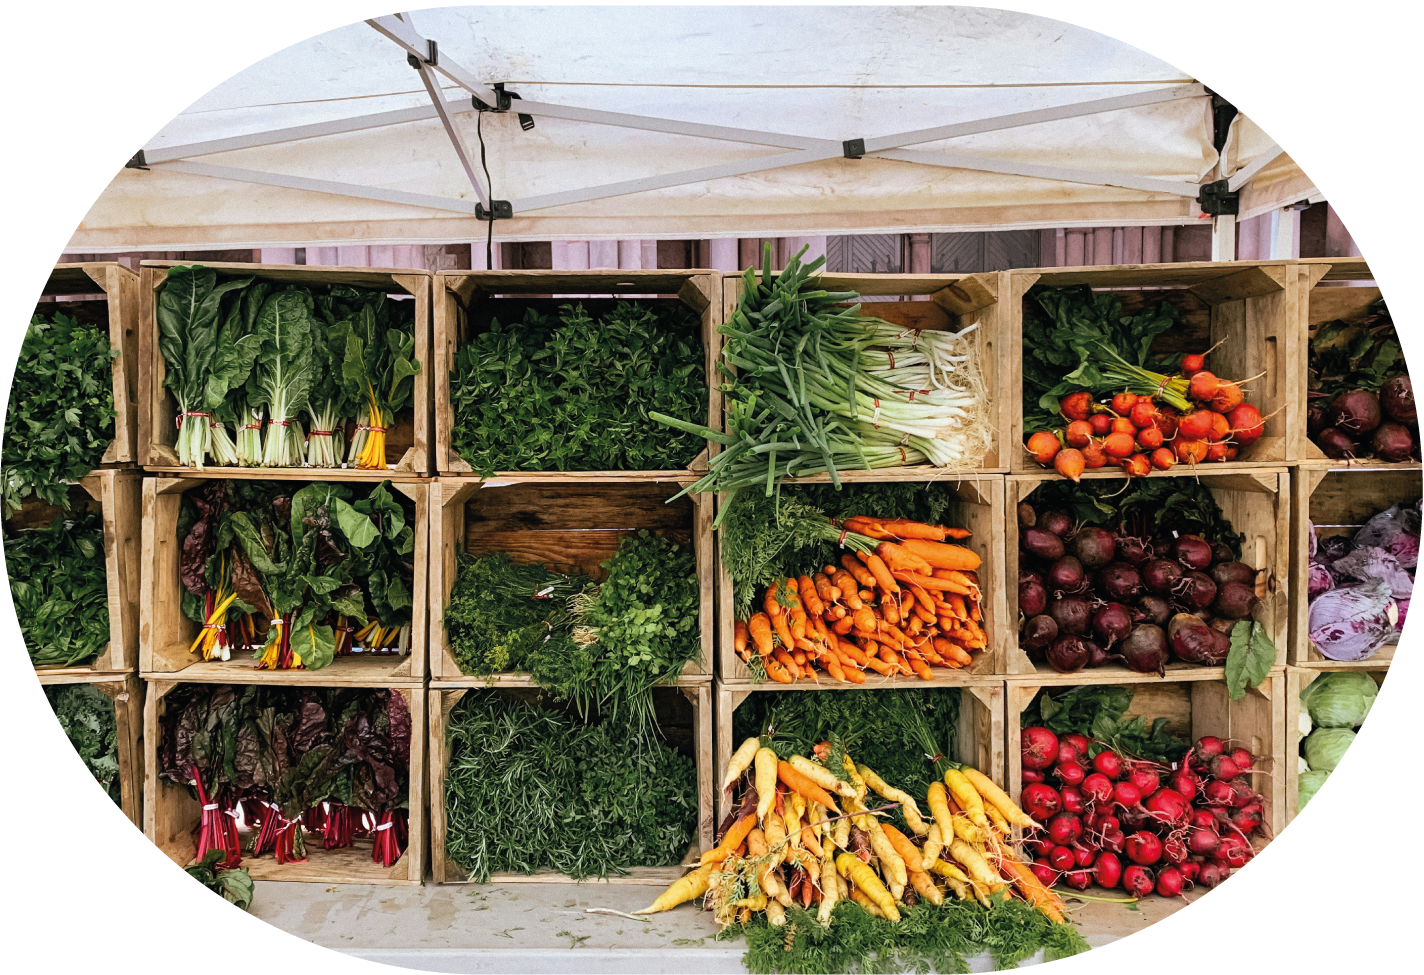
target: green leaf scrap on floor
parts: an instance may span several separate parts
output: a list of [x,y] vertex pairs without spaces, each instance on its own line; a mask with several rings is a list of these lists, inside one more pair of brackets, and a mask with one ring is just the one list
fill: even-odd
[[107,332],[79,322],[59,312],[50,322],[35,315],[22,345],[6,413],[0,462],[3,466],[3,502],[6,515],[16,512],[25,498],[34,496],[56,506],[67,506],[67,482],[79,479],[97,467],[115,435],[111,360],[120,354],[110,346]]
[[225,856],[225,850],[215,849],[209,851],[201,862],[185,867],[186,872],[197,881],[244,911],[249,910],[254,894],[254,885],[248,870],[244,868],[217,871],[216,864]]
[[499,471],[660,470],[683,469],[706,447],[702,439],[651,420],[649,412],[705,418],[708,398],[700,320],[685,306],[662,302],[651,304],[619,301],[613,310],[595,319],[579,304],[561,305],[556,316],[528,309],[520,323],[494,323],[460,346],[450,378],[450,396],[454,419],[452,447],[484,477]]
[[107,582],[102,525],[99,512],[85,512],[73,518],[59,517],[47,527],[15,531],[6,536],[4,544],[6,566],[16,613],[31,661],[35,667],[65,667],[88,664],[110,643]]

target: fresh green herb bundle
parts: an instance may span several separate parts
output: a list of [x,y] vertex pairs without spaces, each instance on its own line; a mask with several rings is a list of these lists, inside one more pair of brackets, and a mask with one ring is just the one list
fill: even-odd
[[62,728],[76,751],[100,785],[117,805],[121,802],[118,759],[116,714],[113,700],[90,684],[46,686],[45,694]]
[[1393,377],[1408,375],[1407,365],[1393,322],[1384,300],[1380,298],[1373,302],[1366,317],[1352,321],[1334,321],[1321,326],[1309,343],[1309,389],[1327,396],[1358,389],[1377,390]]
[[885,780],[915,796],[923,796],[947,766],[932,761],[936,756],[953,757],[961,700],[959,688],[917,690],[825,691],[752,694],[733,714],[734,746],[748,738],[770,733],[770,747],[785,759],[794,754],[810,755],[814,746],[826,740],[839,745],[858,763],[869,765]]
[[686,663],[700,655],[700,595],[694,558],[690,548],[644,531],[623,539],[615,555],[604,563],[607,580],[597,587],[585,576],[564,576],[535,565],[514,564],[504,552],[463,561],[445,616],[452,653],[465,673],[479,675],[526,669],[534,680],[560,698],[572,701],[584,716],[596,710],[621,716],[626,713],[649,732],[652,712],[652,686],[676,679]]
[[947,486],[916,483],[893,484],[846,484],[837,489],[829,485],[809,485],[783,488],[770,496],[758,491],[737,492],[727,506],[722,525],[721,557],[734,583],[734,609],[739,619],[748,617],[754,595],[780,579],[818,572],[825,564],[839,561],[840,553],[836,540],[839,532],[831,529],[831,521],[855,515],[872,515],[883,518],[903,518],[937,524],[957,497]]
[[814,909],[787,908],[785,926],[771,926],[761,914],[753,925],[729,927],[719,934],[719,941],[744,935],[749,948],[742,960],[753,975],[817,975],[823,973],[967,972],[970,958],[988,951],[997,969],[1013,968],[1042,950],[1049,961],[1088,951],[1089,947],[1071,924],[1056,924],[1031,906],[1015,899],[996,900],[988,911],[973,902],[948,898],[939,907],[923,901],[913,907],[900,907],[901,919],[898,924],[874,916],[853,902],[842,901],[835,905],[829,925],[820,925]]
[[474,880],[485,883],[494,872],[532,873],[544,867],[578,878],[625,874],[630,867],[674,865],[682,860],[694,839],[698,817],[695,761],[660,742],[630,748],[636,732],[627,722],[607,717],[600,723],[586,723],[569,714],[488,691],[470,691],[451,712],[446,737],[448,760],[444,790],[447,856]]
[[1207,487],[1192,478],[1149,478],[1129,480],[1126,484],[1116,481],[1049,481],[1035,490],[1034,507],[1040,511],[1059,510],[1067,512],[1074,520],[1087,524],[1103,526],[1142,538],[1167,536],[1174,532],[1198,534],[1210,541],[1226,544],[1237,558],[1241,555],[1242,536],[1236,532]]
[[35,667],[68,667],[92,662],[110,642],[107,581],[102,524],[99,512],[88,512],[73,518],[58,518],[48,527],[15,531],[5,538],[5,560],[16,612],[31,661]]
[[1073,391],[1086,390],[1097,396],[1123,391],[1129,385],[1115,369],[1110,352],[1122,358],[1126,364],[1164,372],[1168,363],[1149,356],[1155,337],[1175,326],[1179,316],[1176,307],[1167,302],[1134,316],[1124,316],[1119,298],[1110,293],[1094,292],[1087,284],[1062,288],[1040,287],[1032,289],[1024,300],[1023,331],[1023,399],[1025,435],[1060,427],[1059,400]]
[[115,435],[111,360],[120,354],[110,346],[107,333],[59,313],[49,322],[36,315],[30,323],[17,364],[5,419],[3,450],[3,502],[6,515],[16,512],[25,498],[34,496],[56,506],[67,506],[67,481],[75,481],[97,467]]
[[664,470],[685,468],[706,446],[700,437],[665,426],[649,418],[650,411],[705,419],[708,399],[700,321],[686,306],[651,305],[620,301],[612,311],[595,320],[581,305],[562,305],[556,317],[529,308],[520,324],[493,322],[488,330],[471,338],[459,349],[449,381],[454,421],[451,446],[477,471],[486,476],[502,470]]
[[1135,695],[1130,686],[1079,686],[1059,694],[1042,693],[1022,712],[1021,722],[1024,727],[1043,726],[1059,735],[1074,733],[1082,734],[1093,740],[1089,751],[1093,755],[1110,748],[1125,754],[1166,764],[1179,760],[1186,752],[1189,744],[1166,732],[1167,719],[1158,717],[1149,726],[1141,715],[1130,719],[1124,717]]

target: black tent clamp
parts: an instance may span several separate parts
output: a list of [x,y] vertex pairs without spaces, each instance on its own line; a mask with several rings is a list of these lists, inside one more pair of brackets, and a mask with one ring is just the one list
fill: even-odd
[[1223,179],[1204,184],[1200,187],[1198,201],[1203,213],[1214,216],[1239,214],[1239,191],[1229,190],[1229,180]]

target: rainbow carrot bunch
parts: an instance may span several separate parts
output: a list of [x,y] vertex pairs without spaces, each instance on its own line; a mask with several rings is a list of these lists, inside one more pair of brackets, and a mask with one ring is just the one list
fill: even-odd
[[854,516],[843,521],[842,532],[878,541],[871,550],[848,552],[821,571],[771,584],[761,595],[762,610],[735,624],[734,648],[749,663],[754,655],[770,678],[781,683],[818,678],[818,668],[840,682],[865,683],[867,668],[885,677],[915,675],[926,680],[933,679],[932,667],[958,669],[973,663],[973,653],[987,648],[978,575],[981,558],[970,549],[944,540],[969,538],[967,530],[903,520]]

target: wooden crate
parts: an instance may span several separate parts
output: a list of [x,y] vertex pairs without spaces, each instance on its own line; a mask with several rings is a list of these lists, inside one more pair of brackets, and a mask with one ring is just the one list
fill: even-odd
[[1370,667],[1358,667],[1327,660],[1299,667],[1286,667],[1285,715],[1284,722],[1286,746],[1284,780],[1284,823],[1289,824],[1299,812],[1299,769],[1297,760],[1301,741],[1298,722],[1301,714],[1300,693],[1324,673],[1355,668],[1368,674],[1381,686],[1388,673],[1388,662],[1364,661],[1375,665]]
[[75,297],[103,293],[103,300],[85,299],[36,305],[36,313],[47,315],[62,312],[77,320],[108,331],[111,346],[121,352],[112,362],[112,387],[115,418],[115,437],[101,458],[100,465],[131,464],[137,461],[139,323],[139,275],[118,262],[87,262],[55,265],[41,295]]
[[[524,475],[492,479],[442,477],[432,485],[431,538],[435,556],[430,560],[430,632],[432,677],[444,681],[465,678],[450,650],[443,615],[457,577],[459,554],[483,555],[504,550],[515,562],[541,563],[556,572],[582,572],[600,581],[605,575],[600,563],[612,557],[622,539],[643,529],[693,547],[700,586],[701,659],[688,662],[683,671],[684,678],[711,674],[715,610],[711,496],[691,494],[670,505],[668,501],[688,482],[687,474],[655,478]],[[525,675],[500,674],[479,681],[513,681],[517,687]]]
[[[69,486],[69,502],[72,513],[87,508],[102,513],[110,638],[108,646],[89,664],[63,668],[40,668],[38,673],[53,679],[78,678],[100,674],[111,675],[132,672],[139,665],[140,507],[141,479],[139,472],[101,468]],[[31,498],[7,523],[12,529],[45,527],[65,514],[62,508]]]
[[[951,758],[969,764],[991,778],[999,787],[1005,787],[1004,770],[1005,699],[1003,680],[991,678],[964,678],[955,685],[961,688],[959,719],[955,739],[957,751]],[[740,743],[733,737],[733,717],[736,710],[753,694],[808,692],[875,693],[869,685],[846,685],[823,682],[819,685],[804,681],[789,685],[773,684],[732,684],[719,681],[717,685],[717,736],[715,782],[720,786],[726,765]],[[725,790],[717,789],[717,818],[720,823],[731,811],[732,798]],[[942,688],[938,682],[921,682],[915,689]]]
[[[1012,285],[1007,271],[970,274],[858,274],[826,273],[819,278],[823,288],[835,292],[855,291],[867,299],[896,299],[864,301],[860,313],[914,330],[962,330],[978,322],[973,339],[991,413],[992,439],[976,471],[982,474],[1010,470],[1010,457],[1023,451],[1008,440],[1013,404],[1002,392],[1009,389],[1003,358],[1011,343],[1007,333],[1012,322],[1008,288]],[[930,464],[923,464],[869,471],[839,471],[843,481],[877,480],[891,474],[897,479],[933,479],[947,475]],[[741,274],[727,274],[724,279],[724,315],[729,318],[736,307],[744,283]],[[716,337],[716,356],[721,357],[721,336]]]
[[[405,697],[411,718],[411,747],[409,759],[408,840],[406,852],[389,868],[371,860],[371,839],[356,839],[351,847],[328,851],[309,834],[307,838],[307,862],[278,864],[273,856],[243,857],[241,864],[255,880],[414,886],[423,883],[426,861],[425,755],[426,737],[426,691],[423,685],[391,685],[377,681],[335,682],[305,681],[306,686],[353,686],[396,689]],[[195,830],[201,819],[200,803],[184,788],[160,778],[161,766],[157,756],[161,741],[160,721],[166,710],[166,696],[187,679],[182,680],[149,679],[143,712],[145,774],[144,779],[143,829],[148,839],[181,867],[192,863],[196,853]],[[240,684],[251,682],[229,679],[217,682]]]
[[[411,295],[415,304],[414,358],[423,366],[414,379],[413,404],[400,412],[386,436],[386,460],[391,471],[409,474],[430,474],[429,438],[430,422],[430,302],[432,274],[422,270],[270,265],[213,262],[203,265],[216,270],[220,281],[251,276],[280,286],[317,286],[337,284],[383,289],[392,295]],[[141,263],[139,357],[138,461],[151,471],[189,473],[193,470],[179,465],[175,447],[178,429],[176,400],[163,385],[167,366],[157,342],[156,312],[158,296],[170,268],[183,265],[180,261],[145,261]],[[322,469],[327,478],[362,477],[373,472],[342,468]]]
[[1129,315],[1167,300],[1182,312],[1179,325],[1157,337],[1152,348],[1157,354],[1203,352],[1220,342],[1207,361],[1211,371],[1225,379],[1253,380],[1246,385],[1247,399],[1267,418],[1264,435],[1229,464],[1203,464],[1200,468],[1244,468],[1297,461],[1304,427],[1304,412],[1298,409],[1304,381],[1304,346],[1298,326],[1298,289],[1292,286],[1294,268],[1285,261],[1164,264],[1011,271],[1012,347],[1007,355],[1005,384],[1014,405],[1010,454],[1013,473],[1044,471],[1024,450],[1023,357],[1023,298],[1034,284],[1058,287],[1085,284],[1118,297]]
[[144,683],[133,673],[123,675],[115,674],[38,671],[37,676],[42,685],[92,684],[114,702],[115,712],[120,805],[124,815],[138,828],[142,829],[142,794],[144,779],[143,720]]
[[1295,468],[1292,485],[1293,501],[1291,578],[1290,583],[1291,646],[1290,663],[1303,666],[1317,664],[1335,669],[1374,669],[1391,661],[1397,648],[1397,637],[1363,661],[1345,662],[1332,661],[1320,654],[1309,639],[1308,563],[1309,537],[1312,522],[1321,536],[1342,535],[1352,536],[1370,517],[1397,503],[1407,506],[1418,502],[1424,492],[1424,474],[1417,465],[1391,465],[1332,467],[1308,464]]
[[[1155,473],[1151,477],[1194,477],[1210,490],[1228,522],[1243,536],[1242,561],[1265,573],[1257,579],[1257,595],[1261,600],[1254,615],[1264,625],[1277,650],[1276,666],[1286,665],[1289,624],[1289,599],[1286,593],[1291,576],[1290,545],[1290,475],[1284,467],[1220,472],[1208,472],[1205,464],[1197,474],[1181,468]],[[1046,481],[1058,479],[1056,474],[1043,472],[1033,475],[1013,475],[1006,478],[1006,520],[1003,576],[1007,581],[1019,578],[1019,530],[1016,507],[1023,501],[1032,501],[1033,492]],[[1016,595],[1010,597],[1008,618],[1016,621],[1013,631],[1006,627],[1003,674],[1016,676],[1038,673],[1040,677],[1057,676],[1047,665],[1035,665],[1018,646],[1017,629],[1021,622]],[[1202,670],[1221,677],[1222,667],[1204,667],[1174,661],[1166,666],[1169,679]],[[1084,675],[1133,674],[1122,665],[1115,663],[1069,675],[1085,683]],[[1159,680],[1155,675],[1137,675]],[[1085,478],[1101,474],[1091,471]]]
[[[612,309],[617,296],[660,296],[640,299],[647,303],[682,303],[701,316],[709,401],[707,417],[686,417],[720,430],[721,406],[720,378],[715,369],[718,328],[722,321],[721,274],[716,271],[663,269],[568,271],[526,270],[494,271],[443,271],[436,276],[434,306],[436,463],[440,474],[470,474],[474,469],[450,444],[455,423],[450,394],[450,376],[460,344],[487,329],[493,318],[508,323],[520,321],[528,307],[550,315],[561,305],[577,301],[593,314]],[[607,472],[626,477],[664,477],[672,472]],[[705,471],[706,453],[691,461],[688,469]],[[579,478],[590,472],[546,472],[553,476]]]
[[[421,682],[426,675],[426,619],[420,609],[427,601],[428,502],[432,485],[428,480],[391,478],[392,489],[415,501],[412,601],[413,613],[410,649],[407,654],[357,653],[336,657],[332,664],[319,670],[257,670],[252,656],[241,650],[228,661],[204,661],[187,651],[201,628],[181,612],[182,589],[180,563],[182,539],[176,534],[182,495],[212,479],[233,476],[232,470],[212,469],[200,477],[150,477],[143,480],[142,523],[142,578],[140,596],[142,619],[139,635],[139,668],[146,679],[179,678],[185,682],[224,682],[370,686],[374,683]],[[328,471],[282,471],[281,481],[328,481]],[[365,472],[365,482],[378,483],[383,479],[379,472]],[[239,476],[263,476],[261,472],[245,472]]]
[[[701,850],[713,846],[713,693],[710,679],[684,679],[675,686],[654,688],[655,699],[661,702],[659,723],[670,744],[689,750],[696,763],[698,784],[698,828],[695,840],[681,864],[661,867],[631,867],[626,875],[590,879],[586,882],[666,886],[682,876],[698,858]],[[430,684],[429,794],[432,877],[437,884],[471,883],[446,855],[447,818],[445,813],[444,790],[447,764],[446,733],[450,713],[469,690],[496,687],[500,693],[531,701],[539,699],[540,689],[530,680],[506,679],[494,686],[478,678],[466,678],[456,681],[440,681]],[[490,883],[573,883],[574,879],[546,868],[531,874],[504,872],[491,874]],[[691,718],[684,724],[673,725],[664,719],[668,712],[681,696],[691,704]]]
[[1283,764],[1295,761],[1286,753],[1286,668],[1277,666],[1258,688],[1248,688],[1243,699],[1231,702],[1225,680],[1208,669],[1170,674],[1165,682],[1153,675],[1098,670],[1066,675],[1057,674],[1008,679],[1005,683],[1007,788],[1016,803],[1022,793],[1022,713],[1045,688],[1055,692],[1071,687],[1090,685],[1132,685],[1134,695],[1126,717],[1144,716],[1149,722],[1160,717],[1168,718],[1167,732],[1190,742],[1209,734],[1237,742],[1263,758],[1251,778],[1252,786],[1265,797],[1263,820],[1274,836],[1285,826],[1285,782]]
[[[1003,529],[1005,522],[1005,478],[1000,474],[974,474],[950,479],[947,475],[941,486],[952,487],[958,498],[943,519],[946,523],[971,530],[971,538],[961,543],[979,554],[983,563],[978,571],[982,590],[982,625],[990,643],[976,655],[973,664],[961,670],[934,668],[935,678],[929,682],[916,677],[885,677],[867,670],[865,686],[884,687],[959,686],[968,678],[1003,672],[999,659],[1005,648],[1003,644],[1008,608],[1004,596],[1007,578],[1001,558]],[[717,563],[718,583],[718,677],[727,682],[751,681],[751,672],[735,652],[732,641],[735,620],[732,579],[719,555]],[[880,471],[856,479],[856,483],[893,482],[908,479],[894,472]],[[801,483],[828,483],[828,477],[806,478]],[[717,533],[720,545],[721,529]]]

